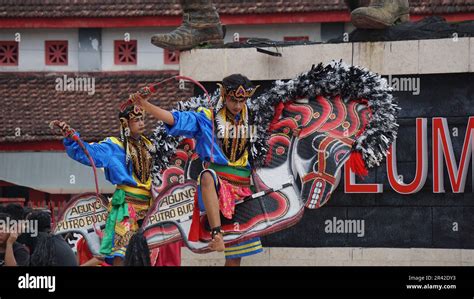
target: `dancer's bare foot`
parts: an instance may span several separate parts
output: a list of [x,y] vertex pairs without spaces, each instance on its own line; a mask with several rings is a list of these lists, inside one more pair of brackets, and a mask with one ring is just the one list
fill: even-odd
[[222,233],[217,233],[211,241],[209,245],[209,248],[213,251],[221,252],[224,251],[225,247],[223,238]]

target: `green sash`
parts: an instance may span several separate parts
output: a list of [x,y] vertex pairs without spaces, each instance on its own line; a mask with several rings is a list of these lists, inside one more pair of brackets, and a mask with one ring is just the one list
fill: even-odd
[[100,253],[104,255],[108,255],[112,252],[115,227],[116,223],[123,221],[124,217],[129,217],[128,209],[128,205],[125,200],[126,196],[130,196],[141,199],[146,200],[150,199],[147,196],[129,193],[117,188],[113,195],[111,203],[112,206],[107,218],[105,230],[103,238],[101,242]]

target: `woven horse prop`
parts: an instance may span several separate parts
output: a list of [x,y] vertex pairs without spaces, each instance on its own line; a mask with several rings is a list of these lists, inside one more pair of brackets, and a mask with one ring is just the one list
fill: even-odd
[[[290,81],[275,81],[272,88],[247,102],[251,115],[249,125],[255,126],[258,138],[250,142],[250,155],[254,170],[252,177],[257,193],[237,204],[232,220],[221,217],[225,245],[231,245],[253,237],[271,233],[290,227],[300,220],[306,208],[314,209],[324,206],[329,200],[338,183],[338,174],[344,163],[350,163],[351,170],[362,176],[367,175],[368,169],[379,165],[386,155],[391,144],[396,137],[398,126],[396,119],[399,108],[394,101],[386,81],[379,76],[365,69],[334,61],[326,66],[320,64]],[[153,248],[181,240],[194,252],[200,253],[209,252],[210,229],[205,213],[200,215],[202,237],[197,243],[188,240],[193,211],[197,177],[205,166],[194,151],[195,140],[169,136],[161,122],[155,130],[152,138],[157,150],[153,172],[156,198],[142,225],[149,246]],[[178,103],[176,110],[192,111],[200,107],[214,109],[221,95],[216,91],[209,101],[202,96]]]
[[[288,82],[276,81],[270,89],[247,102],[251,117],[248,123],[256,128],[256,139],[250,142],[250,155],[254,169],[252,177],[257,193],[237,204],[232,219],[221,218],[225,244],[231,245],[256,236],[260,236],[284,229],[297,223],[303,215],[305,207],[311,209],[323,207],[329,200],[338,183],[338,174],[344,163],[350,163],[351,170],[362,176],[367,174],[368,169],[378,165],[383,160],[396,136],[398,127],[396,120],[398,109],[385,80],[365,69],[334,61],[324,67],[321,63]],[[193,211],[197,177],[205,166],[194,151],[196,140],[167,135],[163,124],[159,123],[152,136],[156,151],[153,168],[154,202],[143,222],[142,227],[150,249],[181,240],[194,252],[203,253],[209,251],[210,231],[205,214],[199,215],[204,238],[196,242],[190,242],[188,238]],[[56,234],[79,233],[85,238],[92,253],[97,255],[100,244],[100,229],[105,226],[107,201],[102,195],[90,193],[78,196],[71,200],[61,214],[55,228]],[[219,90],[211,96],[194,98],[177,104],[177,110],[190,111],[202,107],[214,109],[220,97]]]

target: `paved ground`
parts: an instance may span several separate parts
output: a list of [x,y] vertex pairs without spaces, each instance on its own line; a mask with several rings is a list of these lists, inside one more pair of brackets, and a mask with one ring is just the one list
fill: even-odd
[[[242,262],[242,266],[474,266],[474,250],[454,249],[434,249],[412,248],[405,249],[393,248],[265,248],[264,252],[250,257],[244,258]],[[224,253],[194,254],[188,249],[183,247],[182,254],[182,266],[222,266],[224,263]]]

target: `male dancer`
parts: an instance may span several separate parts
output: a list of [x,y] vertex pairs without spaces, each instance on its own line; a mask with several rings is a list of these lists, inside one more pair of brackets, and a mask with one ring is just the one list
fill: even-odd
[[[195,206],[196,209],[206,210],[207,216],[211,229],[212,240],[209,246],[212,251],[225,251],[226,261],[225,266],[239,266],[241,262],[241,257],[255,254],[263,251],[262,246],[259,238],[255,238],[225,249],[221,227],[221,215],[231,220],[235,207],[235,202],[251,194],[250,185],[251,163],[248,150],[251,136],[249,127],[250,113],[246,102],[254,93],[256,89],[247,77],[240,74],[234,74],[223,79],[221,87],[221,97],[215,111],[201,107],[194,111],[182,112],[178,111],[170,112],[148,102],[148,96],[144,96],[139,93],[132,95],[133,100],[155,118],[164,122],[170,135],[195,138],[197,142],[196,151],[202,160],[208,164],[207,168],[200,173],[198,180],[198,189],[199,207]],[[192,242],[192,232],[199,224],[199,219],[193,218],[190,237]]]
[[[105,256],[106,261],[114,265],[123,265],[126,248],[132,236],[139,228],[151,204],[151,172],[153,145],[143,134],[145,130],[145,112],[138,106],[130,105],[120,111],[119,116],[121,127],[121,138],[110,137],[99,143],[84,144],[93,159],[96,166],[105,170],[106,179],[117,186],[110,205],[104,235],[101,242],[100,253]],[[63,142],[66,148],[67,154],[73,159],[83,164],[90,166],[90,162],[82,149],[71,137],[77,134],[68,124],[61,122],[60,126],[65,137]],[[169,244],[175,247],[175,253],[180,254],[180,244]]]

